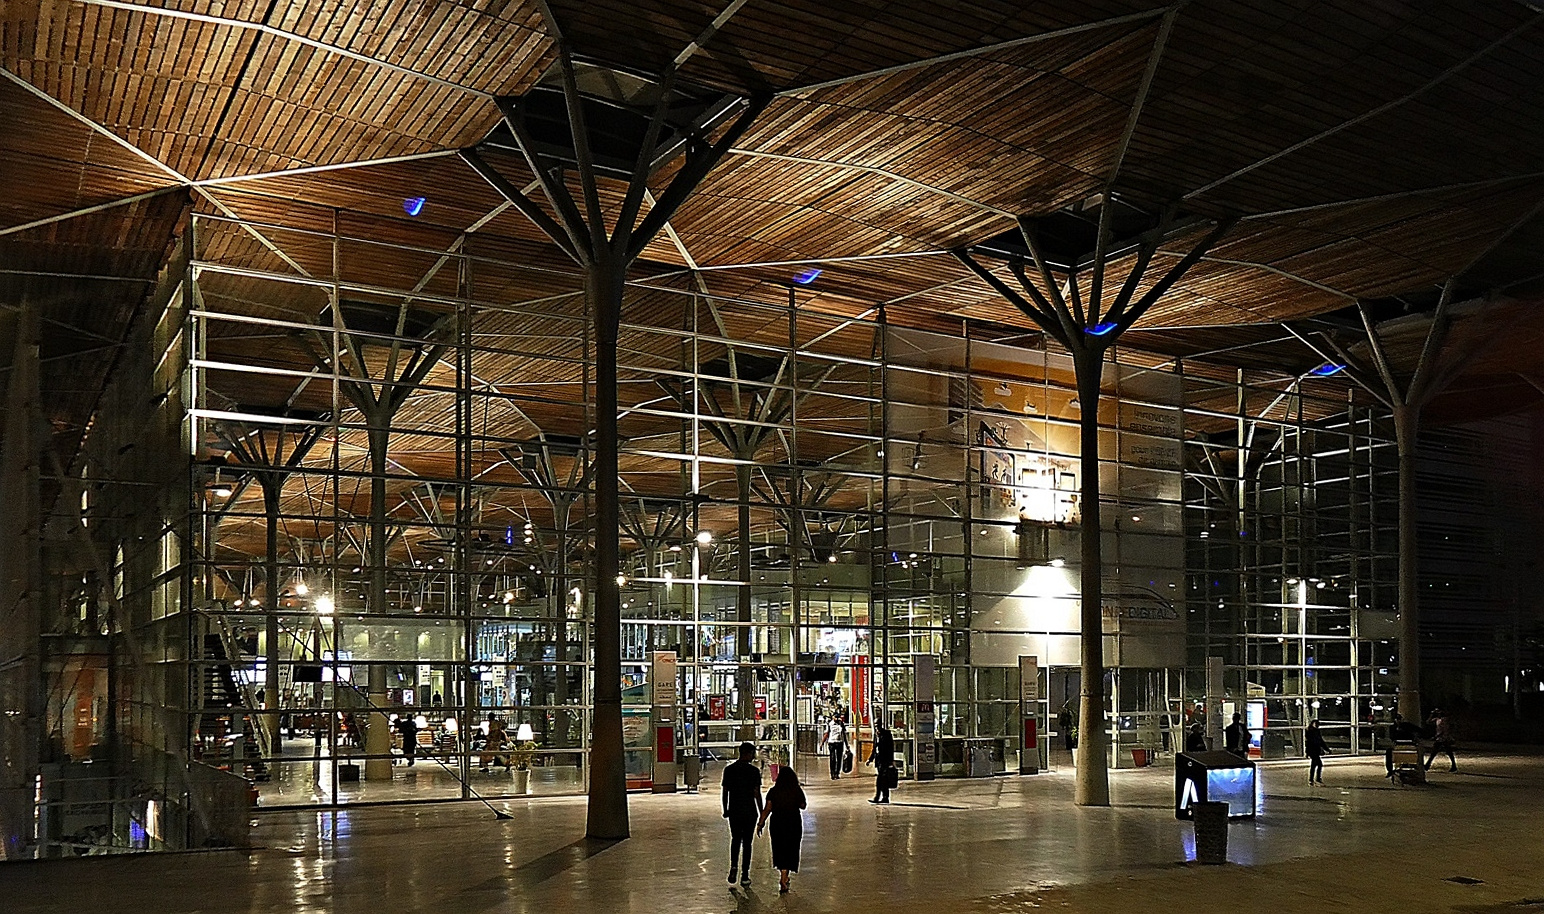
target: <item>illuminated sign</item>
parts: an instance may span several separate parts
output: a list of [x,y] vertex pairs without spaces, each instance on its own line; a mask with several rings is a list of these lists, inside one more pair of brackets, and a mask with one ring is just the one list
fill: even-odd
[[1178,819],[1193,819],[1195,803],[1203,802],[1222,802],[1227,804],[1230,818],[1255,817],[1257,804],[1257,781],[1254,763],[1222,750],[1179,754],[1176,758],[1175,773],[1175,814]]

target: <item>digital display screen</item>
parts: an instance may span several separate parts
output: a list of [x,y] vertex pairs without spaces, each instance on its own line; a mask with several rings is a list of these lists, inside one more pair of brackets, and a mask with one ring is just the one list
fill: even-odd
[[1253,768],[1232,768],[1230,769],[1215,769],[1206,771],[1207,781],[1206,800],[1214,802],[1227,802],[1230,817],[1250,816],[1255,813],[1256,800],[1255,789],[1255,772]]

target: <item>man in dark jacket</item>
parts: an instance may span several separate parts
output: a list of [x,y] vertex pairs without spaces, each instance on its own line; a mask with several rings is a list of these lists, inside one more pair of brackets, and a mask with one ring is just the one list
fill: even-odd
[[748,741],[739,745],[739,759],[725,768],[722,783],[721,799],[724,817],[729,820],[731,835],[731,863],[727,881],[732,884],[736,881],[738,862],[741,885],[749,885],[752,847],[756,824],[762,809],[761,772],[752,762],[756,748]]
[[414,765],[418,740],[418,727],[415,717],[410,713],[404,713],[397,719],[397,725],[402,737],[403,753],[409,767]]
[[1243,724],[1241,713],[1234,713],[1232,722],[1224,731],[1226,750],[1242,757],[1247,757],[1251,738],[1250,730]]
[[868,762],[876,768],[876,794],[869,802],[877,804],[889,804],[892,779],[896,776],[894,756],[894,741],[892,732],[887,728],[879,725],[878,730]]

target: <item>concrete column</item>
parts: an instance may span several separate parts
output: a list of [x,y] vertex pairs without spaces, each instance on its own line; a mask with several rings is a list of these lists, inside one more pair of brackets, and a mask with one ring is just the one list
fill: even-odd
[[1073,352],[1080,407],[1081,608],[1081,680],[1079,730],[1076,763],[1075,801],[1078,805],[1109,806],[1107,724],[1105,712],[1102,595],[1102,531],[1100,503],[1098,415],[1103,360],[1102,350],[1080,347]]
[[1398,570],[1397,593],[1400,633],[1398,711],[1405,719],[1419,723],[1422,719],[1420,687],[1420,663],[1416,505],[1415,453],[1419,421],[1419,405],[1401,404],[1393,408],[1398,458]]
[[620,589],[616,579],[619,572],[619,507],[617,393],[617,345],[626,267],[603,254],[587,268],[586,295],[596,329],[595,569],[594,600],[594,684],[587,823],[587,837],[614,840],[630,837],[622,727]]

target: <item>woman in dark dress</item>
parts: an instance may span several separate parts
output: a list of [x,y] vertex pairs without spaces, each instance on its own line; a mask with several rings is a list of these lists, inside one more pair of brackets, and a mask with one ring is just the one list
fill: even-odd
[[782,766],[773,787],[767,792],[766,801],[757,828],[758,835],[765,826],[769,815],[771,819],[770,834],[773,866],[781,871],[780,892],[789,890],[790,873],[798,871],[800,845],[802,838],[802,810],[807,807],[806,797],[791,766]]

